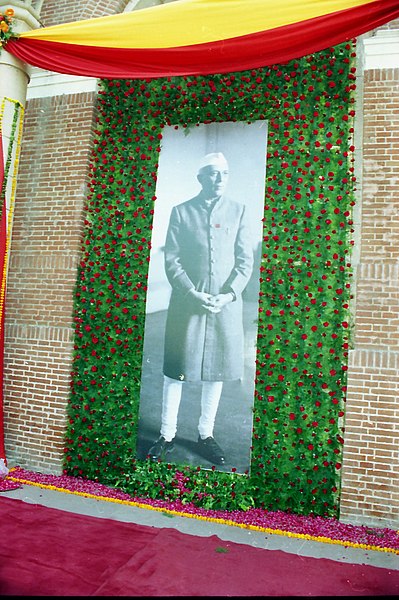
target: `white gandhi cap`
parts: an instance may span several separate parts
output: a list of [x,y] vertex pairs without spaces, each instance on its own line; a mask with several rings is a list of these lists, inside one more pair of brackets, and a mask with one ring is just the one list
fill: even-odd
[[223,170],[228,169],[228,164],[226,159],[221,152],[217,152],[213,153],[210,153],[204,156],[201,160],[199,164],[198,171],[201,171],[204,167],[209,166],[214,166],[218,168]]

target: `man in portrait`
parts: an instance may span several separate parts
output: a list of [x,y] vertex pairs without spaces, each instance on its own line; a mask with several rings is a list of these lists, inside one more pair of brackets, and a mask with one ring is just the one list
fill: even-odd
[[160,434],[146,455],[153,460],[163,460],[174,448],[174,442],[177,431],[177,422],[183,387],[186,382],[193,382],[201,386],[201,407],[198,425],[198,452],[213,464],[222,465],[226,462],[225,452],[214,438],[214,427],[224,382],[239,380],[243,377],[244,361],[243,292],[251,276],[253,267],[253,247],[247,207],[244,203],[229,199],[225,192],[229,176],[229,167],[225,157],[220,151],[205,155],[199,165],[197,177],[202,189],[196,196],[172,208],[165,244],[165,273],[172,289],[166,320],[163,367],[163,392]]

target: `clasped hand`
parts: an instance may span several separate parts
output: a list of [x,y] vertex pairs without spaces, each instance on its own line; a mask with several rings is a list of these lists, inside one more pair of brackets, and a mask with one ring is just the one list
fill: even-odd
[[214,313],[219,313],[224,306],[232,301],[233,297],[231,293],[223,294],[212,295],[204,292],[199,292],[192,289],[192,294],[200,303],[203,308],[209,312]]

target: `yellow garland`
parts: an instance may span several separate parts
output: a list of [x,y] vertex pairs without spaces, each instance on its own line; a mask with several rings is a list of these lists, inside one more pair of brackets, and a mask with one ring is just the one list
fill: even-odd
[[84,492],[75,491],[60,487],[33,482],[8,475],[7,479],[23,484],[30,485],[45,489],[49,489],[84,497],[136,507],[168,514],[175,516],[180,516],[237,527],[295,538],[327,543],[351,547],[384,552],[391,552],[395,554],[399,554],[399,550],[391,548],[340,540],[335,539],[324,536],[313,536],[309,534],[302,534],[283,530],[240,523],[231,520],[204,516],[145,504],[139,502],[101,496]]
[[[0,136],[2,136],[3,128],[2,128],[6,102],[7,101],[14,104],[14,113],[13,122],[17,117],[17,111],[19,110],[20,114],[17,139],[16,141],[15,158],[13,167],[10,202],[6,230],[6,239],[3,269],[1,276],[0,288],[0,332],[2,320],[1,316],[3,316],[7,274],[8,268],[9,250],[11,239],[13,218],[16,190],[18,169],[22,135],[24,109],[19,101],[4,97],[0,109]],[[14,149],[14,144],[15,138],[11,135],[8,150],[8,155],[5,164],[10,160]],[[7,183],[6,180],[3,184],[6,196]],[[8,176],[5,171],[5,178]]]

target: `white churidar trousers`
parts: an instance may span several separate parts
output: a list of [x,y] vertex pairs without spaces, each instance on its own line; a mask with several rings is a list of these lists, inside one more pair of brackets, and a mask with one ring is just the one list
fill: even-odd
[[[183,387],[184,382],[180,381],[164,376],[161,427],[160,433],[164,437],[166,441],[170,441],[175,437],[177,430],[177,422]],[[218,381],[214,382],[202,382],[201,401],[201,413],[198,426],[199,435],[204,439],[213,435],[214,424],[218,408],[223,386],[223,382]]]

